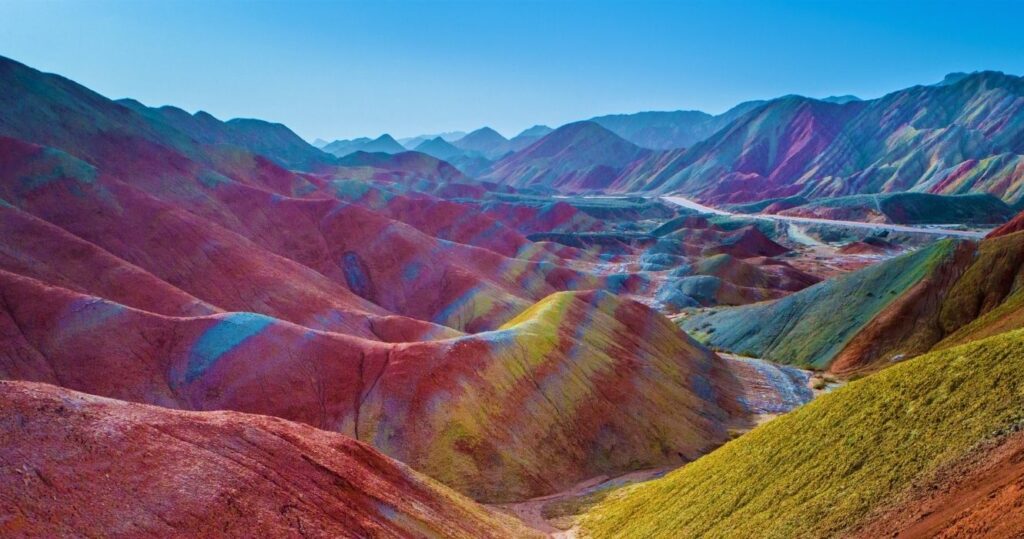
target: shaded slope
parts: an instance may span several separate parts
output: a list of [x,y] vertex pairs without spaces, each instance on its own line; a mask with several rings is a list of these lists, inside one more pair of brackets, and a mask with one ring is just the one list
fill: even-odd
[[936,346],[945,347],[968,342],[1013,329],[1024,327],[1024,233],[1019,232],[1001,236],[990,237],[981,243],[975,258],[962,277],[945,296],[938,314],[944,331],[944,339]]
[[641,147],[652,149],[671,149],[688,147],[712,134],[715,130],[712,126],[713,115],[698,111],[680,111],[667,112],[642,112],[631,114],[620,114],[595,117],[589,120],[606,128],[623,138]]
[[989,233],[988,237],[994,237],[1007,235],[1024,230],[1024,212],[1018,214],[1008,222]]
[[229,412],[183,412],[96,397],[44,384],[0,382],[1,431],[0,460],[19,464],[0,468],[0,484],[19,487],[0,491],[0,511],[9,516],[0,525],[4,535],[164,535],[247,537],[257,530],[266,535],[316,537],[537,537],[512,518],[492,512],[364,445],[340,435],[273,418]]
[[527,147],[554,130],[546,125],[536,125],[524,130],[514,137],[509,142],[509,146],[512,151],[518,151]]
[[742,103],[719,115],[712,115],[698,111],[652,111],[629,114],[620,114],[600,116],[590,119],[640,147],[661,150],[687,148],[707,138],[743,114],[761,105],[764,101],[752,101]]
[[[339,160],[339,164],[346,167],[370,167],[402,174],[404,178],[425,178],[435,182],[467,181],[467,179],[454,167],[442,160],[420,152],[412,152],[403,150],[392,154],[378,152],[374,153],[363,151],[352,152]],[[351,177],[352,171],[346,169],[343,173]]]
[[712,536],[731,537],[826,537],[855,529],[870,513],[935,470],[966,453],[979,442],[1019,420],[1024,397],[1024,332],[1017,331],[941,352],[932,353],[852,383],[761,427],[663,478],[621,491],[590,512],[582,523],[586,537],[642,536],[647,537]]

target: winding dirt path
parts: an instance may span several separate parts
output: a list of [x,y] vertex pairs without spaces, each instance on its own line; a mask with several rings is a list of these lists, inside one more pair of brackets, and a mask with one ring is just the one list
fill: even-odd
[[676,468],[674,466],[634,471],[614,477],[603,475],[585,480],[564,491],[520,502],[490,505],[496,509],[514,515],[530,527],[548,534],[555,539],[570,539],[575,537],[575,528],[563,529],[556,527],[543,516],[543,511],[546,506],[553,503],[574,501],[581,499],[591,494],[608,489],[615,489],[627,485],[654,479]]
[[826,224],[872,230],[884,230],[974,239],[982,239],[990,230],[959,230],[947,228],[940,226],[915,226],[881,223],[870,223],[855,221],[838,220],[770,214],[737,214],[703,205],[684,197],[676,195],[669,195],[660,197],[664,200],[677,205],[705,213],[793,223],[810,224]]

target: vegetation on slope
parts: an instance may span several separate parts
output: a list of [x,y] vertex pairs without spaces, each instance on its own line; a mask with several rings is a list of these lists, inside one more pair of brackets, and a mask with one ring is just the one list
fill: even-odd
[[848,342],[880,312],[931,273],[954,254],[956,243],[951,240],[944,240],[927,247],[863,270],[820,283],[774,302],[757,304],[733,309],[724,309],[693,317],[684,323],[684,328],[711,346],[782,363],[825,368]]
[[912,482],[957,457],[994,432],[1020,420],[1024,403],[1024,331],[1015,331],[966,345],[928,354],[852,383],[767,424],[661,479],[622,490],[583,517],[583,535],[591,537],[825,537],[853,529],[883,503],[907,489]]
[[1010,330],[1024,327],[1024,233],[1014,233],[1009,235],[992,237],[981,243],[974,261],[945,297],[939,315],[942,326],[949,335],[936,347],[947,347],[968,342]]

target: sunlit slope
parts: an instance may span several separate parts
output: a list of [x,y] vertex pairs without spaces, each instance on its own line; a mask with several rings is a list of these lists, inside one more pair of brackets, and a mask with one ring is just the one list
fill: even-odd
[[915,481],[1005,427],[1020,420],[1024,406],[1024,331],[1015,331],[967,345],[925,355],[853,383],[761,427],[664,478],[631,488],[606,500],[585,516],[582,525],[585,537],[826,537],[852,530],[884,502],[904,491]]

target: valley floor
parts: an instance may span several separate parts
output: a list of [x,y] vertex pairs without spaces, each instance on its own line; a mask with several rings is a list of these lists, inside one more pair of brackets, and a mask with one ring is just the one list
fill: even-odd
[[[751,420],[731,425],[730,432],[733,437],[738,437],[782,415],[820,395],[839,387],[841,383],[815,372],[776,364],[770,361],[719,352],[720,357],[731,364],[731,368],[738,374],[746,396],[746,404],[754,413]],[[614,492],[624,487],[657,479],[682,466],[669,466],[638,470],[617,476],[599,475],[582,481],[563,491],[519,502],[489,505],[493,508],[516,517],[525,524],[556,539],[570,539],[576,537],[576,518]]]

